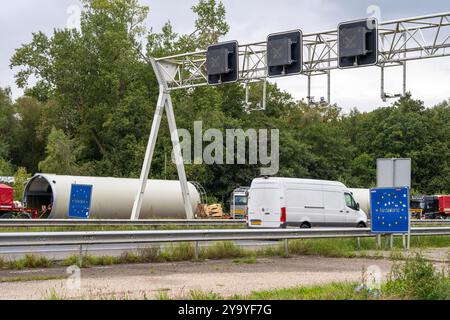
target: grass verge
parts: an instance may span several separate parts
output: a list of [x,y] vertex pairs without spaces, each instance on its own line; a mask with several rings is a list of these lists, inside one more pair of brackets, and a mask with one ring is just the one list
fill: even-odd
[[[210,246],[199,250],[197,258],[195,254],[195,248],[192,243],[170,244],[161,249],[160,247],[150,247],[131,252],[126,252],[120,257],[84,255],[82,267],[140,263],[153,263],[202,260],[241,259],[251,259],[246,262],[251,264],[256,257],[287,257],[283,244],[263,248],[255,251],[241,248],[233,242],[217,242]],[[289,241],[289,255],[310,255],[330,257],[340,257],[351,258],[360,257],[383,258],[381,251],[377,251],[375,239],[371,238],[360,239],[359,245],[356,239],[346,238],[342,239],[323,239],[293,240]],[[43,257],[38,257],[31,255],[26,255],[22,260],[7,261],[0,257],[0,269],[44,268],[54,266],[68,266],[78,264],[79,255],[73,255],[61,262],[51,261]],[[450,247],[450,236],[426,236],[422,237],[412,237],[411,247],[421,249]],[[401,239],[396,239],[389,258],[393,260],[405,260],[404,254],[400,249],[402,245]],[[370,255],[366,253],[369,249],[373,251]]]
[[[395,299],[412,300],[450,300],[450,270],[437,270],[432,263],[425,260],[421,255],[417,255],[408,259],[403,263],[395,263],[388,277],[387,282],[381,285],[379,290],[371,290],[361,284],[365,276],[363,273],[361,283],[354,282],[336,283],[314,286],[301,286],[290,288],[260,291],[255,291],[248,295],[234,295],[229,297],[225,297],[213,292],[204,292],[196,290],[190,291],[186,296],[178,297],[174,297],[178,300],[391,300]],[[157,299],[165,300],[172,299],[166,292],[157,295]]]
[[244,225],[226,225],[222,226],[218,225],[208,226],[204,226],[194,225],[190,226],[170,225],[163,225],[159,226],[84,226],[62,227],[14,227],[0,228],[0,233],[31,232],[68,232],[99,231],[97,232],[106,231],[143,231],[166,230],[199,230],[222,229],[244,229],[247,227]]

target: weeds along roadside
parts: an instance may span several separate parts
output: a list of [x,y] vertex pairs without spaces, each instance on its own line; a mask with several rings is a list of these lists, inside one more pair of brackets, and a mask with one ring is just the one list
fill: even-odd
[[[437,269],[431,262],[424,259],[419,253],[401,262],[395,262],[385,282],[380,285],[379,290],[361,286],[364,281],[365,275],[362,271],[360,282],[344,282],[310,286],[300,286],[271,290],[255,291],[245,295],[224,296],[212,291],[191,290],[185,295],[171,295],[167,290],[161,290],[152,298],[158,300],[264,300],[387,300],[450,300],[450,268]],[[47,299],[56,300],[63,300],[67,298],[54,290],[49,292]],[[129,300],[129,296],[118,297],[115,293],[100,298],[107,300]],[[149,299],[147,292],[137,299]],[[79,297],[79,299],[87,299],[91,297]]]
[[0,228],[0,233],[33,232],[84,232],[95,231],[99,232],[106,231],[154,231],[161,230],[159,231],[170,230],[210,230],[219,229],[217,230],[226,229],[246,229],[245,225],[226,225],[222,226],[218,225],[207,226],[195,225],[191,226],[169,225],[163,225],[159,226],[84,226],[62,227],[8,227]]
[[[350,282],[334,283],[316,286],[301,286],[289,288],[273,290],[255,291],[248,295],[234,295],[229,297],[225,297],[213,292],[207,292],[196,290],[192,290],[185,296],[172,297],[166,292],[162,292],[157,295],[155,299],[164,300],[178,299],[187,300],[302,300],[403,300],[450,300],[450,270],[448,266],[442,269],[436,268],[432,262],[426,260],[419,253],[407,259],[404,263],[396,262],[393,266],[386,280],[381,286],[379,290],[372,290],[366,287],[361,289],[361,283],[355,282]],[[364,273],[360,278],[364,279]]]
[[[269,246],[255,250],[245,249],[232,242],[217,242],[210,246],[199,249],[197,258],[194,243],[169,244],[163,247],[155,246],[137,250],[124,252],[121,256],[96,256],[84,254],[82,260],[82,267],[102,266],[122,264],[145,263],[158,263],[183,261],[235,259],[236,263],[243,263],[247,259],[247,263],[256,263],[255,258],[260,257],[287,257],[284,244],[275,242],[273,246]],[[376,249],[375,239],[369,238],[360,239],[359,245],[356,239],[315,239],[293,240],[289,241],[288,255],[297,256],[306,255],[353,258],[359,257],[386,258],[393,260],[404,260],[403,250],[401,252],[402,243],[401,239],[394,240],[394,248],[388,257],[384,257],[381,251]],[[75,265],[79,265],[79,255],[75,254],[62,261],[54,261],[42,256],[27,254],[22,259],[10,260],[0,257],[0,269],[14,269],[19,270],[31,268],[43,268]],[[411,243],[412,248],[421,249],[450,247],[450,236],[426,236],[424,237],[413,237]]]

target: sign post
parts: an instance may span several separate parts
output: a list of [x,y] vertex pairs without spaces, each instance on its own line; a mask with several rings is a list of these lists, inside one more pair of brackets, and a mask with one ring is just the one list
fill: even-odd
[[[400,187],[398,188],[379,188],[371,189],[371,220],[372,232],[378,234],[388,234],[392,235],[397,234],[406,234],[410,235],[411,228],[409,208],[409,187]],[[408,242],[408,250],[409,248],[409,240]]]
[[408,207],[408,238],[406,246],[408,250],[410,249],[411,229],[410,212],[409,208],[410,202],[410,196],[409,191],[411,188],[411,173],[412,163],[411,159],[407,158],[388,158],[384,159],[377,159],[377,188],[399,188],[408,187],[407,203]]

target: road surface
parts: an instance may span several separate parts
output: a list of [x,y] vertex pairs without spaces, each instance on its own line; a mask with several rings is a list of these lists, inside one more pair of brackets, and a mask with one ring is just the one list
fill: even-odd
[[81,286],[78,290],[72,287],[73,282],[62,278],[67,276],[65,268],[17,271],[0,271],[0,278],[4,280],[8,278],[28,278],[32,279],[37,276],[44,277],[61,277],[61,279],[40,281],[10,282],[0,283],[0,299],[47,299],[53,296],[66,299],[131,299],[156,298],[162,291],[173,297],[182,297],[186,295],[192,290],[199,290],[218,293],[226,297],[236,294],[248,294],[254,291],[282,288],[287,288],[300,285],[310,285],[349,281],[361,281],[363,269],[372,266],[378,267],[384,278],[389,271],[393,262],[387,260],[373,259],[356,259],[309,257],[279,258],[259,258],[255,264],[238,263],[232,260],[216,261],[123,265],[107,267],[97,267],[81,270]]

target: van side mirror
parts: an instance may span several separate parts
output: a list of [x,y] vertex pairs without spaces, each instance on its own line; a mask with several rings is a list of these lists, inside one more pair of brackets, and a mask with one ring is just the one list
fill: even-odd
[[360,205],[358,202],[356,205],[356,210],[360,211],[358,210],[360,210]]

